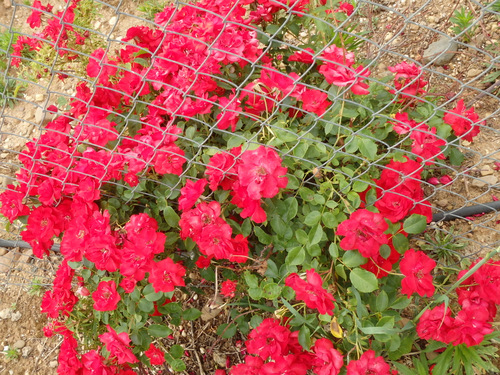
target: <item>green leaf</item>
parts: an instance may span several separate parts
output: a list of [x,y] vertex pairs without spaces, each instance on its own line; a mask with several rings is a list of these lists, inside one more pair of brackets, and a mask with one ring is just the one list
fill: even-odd
[[179,359],[175,359],[171,361],[170,360],[169,364],[175,372],[183,372],[186,370],[186,366],[183,360]]
[[154,324],[152,325],[151,325],[147,328],[148,334],[154,337],[165,337],[169,336],[172,332],[172,330],[166,326],[164,325]]
[[312,211],[306,216],[304,220],[304,224],[311,227],[319,223],[319,222],[321,218],[321,213],[318,211]]
[[372,140],[367,138],[361,137],[359,137],[358,142],[358,146],[361,153],[361,154],[369,160],[375,160],[377,153],[377,147],[376,143]]
[[245,281],[249,288],[258,288],[259,286],[259,282],[257,276],[252,274],[248,271],[245,271],[244,274]]
[[295,237],[300,244],[305,245],[307,244],[309,240],[308,237],[307,233],[303,230],[301,229],[299,229],[295,231]]
[[144,296],[146,300],[154,302],[155,301],[157,301],[163,297],[163,292],[153,293],[155,292],[147,294]]
[[281,288],[278,284],[271,282],[270,283],[266,283],[262,288],[262,293],[265,298],[269,300],[273,300],[279,297],[281,293]]
[[298,341],[305,351],[309,350],[311,346],[311,336],[310,329],[305,325],[304,325],[300,328],[298,336]]
[[288,253],[284,262],[288,265],[300,265],[304,262],[306,253],[305,249],[301,246],[299,246],[291,249]]
[[338,258],[339,254],[339,250],[337,244],[336,244],[332,242],[329,246],[328,250],[330,255],[334,259]]
[[394,247],[400,254],[404,254],[405,251],[409,249],[409,242],[407,237],[401,233],[398,233],[392,237],[392,242]]
[[389,299],[387,294],[383,289],[378,295],[376,298],[376,304],[375,302],[376,310],[379,312],[383,312],[388,306]]
[[350,268],[356,267],[365,263],[366,263],[366,258],[365,258],[356,250],[349,250],[344,252],[344,254],[342,258],[342,261],[345,265],[346,266]]
[[258,300],[262,298],[262,290],[259,288],[249,288],[248,291],[249,297],[255,300]]
[[153,311],[154,311],[154,305],[152,301],[148,301],[147,299],[141,299],[138,304],[139,309],[144,312],[149,313]]
[[427,221],[425,216],[416,214],[413,214],[405,220],[403,226],[404,231],[410,234],[418,234],[423,232],[427,227]]
[[237,328],[237,324],[226,323],[221,325],[220,325],[217,330],[217,335],[227,339],[232,337],[236,334]]
[[333,213],[329,212],[324,212],[322,216],[322,221],[325,226],[325,227],[333,229],[334,228],[337,226],[338,222],[335,215]]
[[254,229],[254,231],[260,243],[264,245],[269,245],[272,241],[272,237],[268,234],[264,232],[261,228],[256,226]]
[[350,273],[349,277],[354,287],[359,291],[363,293],[369,293],[377,289],[378,289],[378,280],[374,274],[366,270],[359,268],[355,268]]
[[170,355],[175,358],[180,358],[183,356],[184,352],[184,350],[182,346],[178,345],[174,345],[170,348],[169,353]]
[[285,222],[278,216],[276,215],[272,217],[270,221],[271,227],[278,236],[283,238],[287,230],[287,226]]
[[317,244],[321,241],[323,235],[323,231],[322,227],[319,223],[312,227],[308,235],[309,241],[309,246]]
[[171,206],[167,206],[164,210],[163,212],[165,220],[169,226],[173,228],[177,227],[179,222],[180,218]]
[[191,308],[184,310],[182,314],[183,318],[183,319],[193,321],[191,320],[195,320],[201,316],[201,311],[195,308]]

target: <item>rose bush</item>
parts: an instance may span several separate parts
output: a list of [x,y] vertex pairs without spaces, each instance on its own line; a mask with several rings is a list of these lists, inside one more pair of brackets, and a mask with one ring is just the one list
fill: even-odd
[[[59,356],[61,374],[135,374],[139,368],[169,364],[174,371],[184,371],[183,348],[164,341],[182,321],[199,319],[201,312],[176,301],[178,296],[192,288],[192,273],[214,283],[222,275],[221,291],[233,320],[219,327],[218,333],[225,339],[237,334],[246,337],[244,362],[227,369],[230,374],[363,374],[426,374],[432,364],[437,374],[474,368],[495,369],[485,358],[494,354],[487,345],[494,336],[491,323],[496,313],[499,263],[485,258],[462,270],[444,267],[437,253],[410,248],[410,236],[423,232],[433,216],[424,192],[425,178],[432,176],[429,167],[447,162],[458,166],[463,158],[457,146],[461,138],[471,141],[480,129],[479,117],[460,100],[450,112],[437,111],[422,69],[413,62],[402,61],[389,69],[393,77],[373,78],[374,61],[363,61],[359,39],[343,30],[356,30],[354,4],[331,1],[232,0],[202,1],[178,7],[168,6],[155,16],[156,27],[131,26],[119,51],[93,50],[85,69],[89,79],[79,83],[67,109],[51,107],[56,116],[19,156],[22,167],[13,186],[0,195],[1,213],[11,221],[28,217],[22,235],[39,258],[49,253],[55,238],[60,238],[63,260],[55,276],[53,288],[43,296],[42,311],[49,319],[45,335],[60,334],[64,339]],[[52,8],[36,0],[29,24],[38,28]],[[50,41],[17,40],[16,57],[21,59],[23,49],[37,50]],[[80,36],[57,15],[48,19],[51,29]],[[410,352],[415,356],[412,370],[397,360]],[[444,349],[430,362],[426,352]],[[69,13],[78,7],[78,1],[70,1]]]

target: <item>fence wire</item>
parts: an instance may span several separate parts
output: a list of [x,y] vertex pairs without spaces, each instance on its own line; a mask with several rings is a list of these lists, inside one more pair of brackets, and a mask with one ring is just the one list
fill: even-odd
[[[131,138],[126,130],[135,124],[146,124],[145,119],[134,117],[134,111],[151,104],[135,93],[105,91],[102,83],[108,70],[117,69],[103,57],[120,49],[136,45],[126,34],[129,27],[146,26],[163,30],[150,60],[155,63],[144,67],[136,87],[144,88],[155,83],[153,64],[176,62],[192,82],[183,88],[172,85],[164,89],[171,91],[170,117],[179,121],[191,121],[208,134],[205,138],[188,129],[177,137],[191,145],[182,177],[195,178],[189,169],[208,165],[202,154],[210,154],[210,136],[233,140],[234,144],[259,144],[273,133],[292,146],[280,153],[317,171],[302,179],[305,186],[318,186],[317,173],[343,173],[352,181],[363,181],[363,173],[353,176],[330,165],[335,155],[358,157],[349,153],[349,143],[340,148],[329,139],[319,140],[313,134],[321,117],[309,118],[309,131],[299,135],[268,120],[281,114],[277,108],[287,108],[292,112],[301,109],[291,103],[289,93],[277,98],[260,94],[274,109],[267,118],[230,109],[231,102],[223,104],[195,90],[195,84],[206,77],[241,95],[255,95],[255,91],[248,88],[257,73],[266,68],[265,50],[256,58],[246,60],[250,67],[247,77],[239,77],[237,84],[205,72],[208,57],[196,66],[175,61],[175,57],[165,55],[162,45],[173,33],[215,53],[223,53],[229,61],[242,57],[232,52],[219,49],[227,35],[222,32],[209,43],[175,31],[171,23],[177,13],[188,7],[199,13],[204,9],[178,0],[170,4],[176,9],[157,25],[151,15],[167,4],[159,1],[116,1],[80,0],[84,5],[77,23],[65,16],[73,3],[56,2],[53,7],[62,14],[59,18],[33,4],[4,1],[0,8],[0,138],[0,166],[1,192],[16,181],[15,173],[22,167],[18,159],[28,141],[36,150],[57,149],[52,145],[40,144],[40,138],[48,122],[54,118],[53,104],[62,110],[75,95],[81,81],[91,88],[85,104],[91,109],[99,109],[91,103],[102,102],[100,95],[120,95],[130,103],[128,113],[112,111],[115,121],[127,124],[118,133],[118,140],[107,146],[116,156],[123,156],[122,140]],[[281,27],[256,33],[258,39],[266,38],[283,48],[308,53],[298,40],[310,37],[328,27],[345,40],[351,38],[361,44],[356,55],[372,73],[365,81],[383,85],[389,90],[396,90],[386,68],[402,61],[415,62],[421,69],[430,86],[437,88],[430,95],[443,96],[442,100],[436,103],[413,96],[433,107],[423,122],[430,121],[439,111],[450,110],[459,98],[464,98],[467,108],[474,104],[484,123],[478,123],[482,133],[472,143],[462,140],[456,145],[466,157],[461,166],[453,167],[443,161],[437,162],[431,167],[452,178],[445,184],[424,183],[425,193],[435,215],[453,211],[456,218],[450,223],[439,220],[431,224],[428,234],[419,239],[421,246],[435,242],[448,246],[447,235],[466,246],[456,251],[458,259],[486,254],[500,245],[499,207],[495,205],[500,161],[499,36],[500,2],[452,1],[447,4],[434,0],[356,1],[353,12],[342,21],[331,22],[293,7],[284,12]],[[4,247],[0,257],[0,286],[29,286],[34,283],[51,284],[52,263],[57,262],[57,251],[45,260],[36,259],[30,249],[19,245],[22,223],[17,221],[10,225],[4,218],[0,236]],[[395,120],[383,113],[393,102],[377,111],[349,100],[345,93],[352,89],[352,85],[339,88],[331,99],[333,104],[344,107],[361,106],[372,118],[364,127],[354,131],[339,122],[330,121],[351,139],[358,137],[370,140],[388,149],[369,162],[382,169],[386,167],[385,159],[389,152],[397,151],[408,138],[402,138],[393,146],[364,131],[368,126]],[[97,57],[84,48],[76,50],[61,42],[68,37],[60,30],[49,39],[30,28],[25,21],[35,10],[92,40],[93,47],[101,47],[105,53]],[[217,122],[207,123],[202,116],[190,116],[188,109],[193,105],[222,107],[254,123],[258,129],[250,137],[240,134],[238,139],[230,129],[219,130]],[[295,14],[312,21],[312,35],[278,38],[281,31]],[[130,200],[138,193],[154,197],[153,193],[119,182],[109,182],[105,175],[114,168],[112,159],[97,162],[105,174],[90,176],[129,191]],[[168,198],[175,198],[180,188],[179,180],[155,179],[144,172],[137,179],[152,182],[164,187]],[[33,43],[45,43],[39,51],[24,51],[20,56],[13,53],[13,47],[19,38],[33,38]],[[304,143],[315,144],[331,158],[311,160],[300,150]],[[93,59],[101,65],[100,71],[92,79],[76,61]],[[459,29],[451,30],[458,24],[451,21],[454,11],[461,9],[470,14],[470,20]],[[447,35],[451,47],[429,55],[428,45]],[[161,151],[155,147],[136,161],[142,165],[152,164]],[[221,16],[222,30],[235,26],[247,27],[228,16]],[[72,128],[92,123],[87,114],[82,118],[68,118]],[[335,40],[324,40],[324,46],[309,57],[321,62],[321,55]],[[104,123],[93,123],[94,131],[105,133],[111,130]],[[462,216],[460,209],[480,204],[480,208]],[[332,91],[302,83],[307,87],[332,95]],[[301,84],[299,76],[289,75],[295,86]],[[124,74],[136,74],[131,68],[121,67]],[[65,150],[65,157],[74,157],[74,151]],[[41,172],[32,169],[33,182]],[[61,178],[60,184],[72,184],[67,178]],[[152,104],[159,112],[164,110],[162,105]],[[104,145],[88,143],[102,150]],[[64,163],[59,168],[70,170]]]

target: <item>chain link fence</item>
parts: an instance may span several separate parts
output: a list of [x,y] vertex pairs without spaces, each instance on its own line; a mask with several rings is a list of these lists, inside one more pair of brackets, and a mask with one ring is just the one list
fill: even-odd
[[[385,1],[359,0],[347,17],[327,20],[293,7],[284,12],[281,27],[257,32],[257,39],[269,38],[283,48],[305,53],[306,39],[329,28],[334,31],[332,40],[324,39],[324,46],[309,55],[311,61],[321,61],[321,55],[328,47],[341,40],[356,49],[356,56],[371,72],[365,82],[382,84],[386,89],[403,91],[416,81],[406,82],[404,87],[395,87],[388,69],[403,61],[414,62],[421,70],[431,89],[429,96],[440,97],[438,101],[421,100],[415,92],[412,98],[425,101],[431,109],[421,114],[422,122],[429,121],[438,113],[453,108],[458,98],[464,99],[467,108],[474,105],[482,121],[475,124],[482,130],[472,143],[462,138],[457,140],[456,147],[466,156],[461,165],[454,167],[444,160],[438,160],[429,168],[428,179],[424,184],[425,198],[432,206],[434,217],[426,236],[419,239],[421,245],[447,246],[459,258],[483,255],[500,245],[497,197],[500,156],[499,43],[500,2],[419,0]],[[105,84],[106,69],[117,69],[105,57],[135,44],[126,30],[136,26],[165,29],[167,33],[147,36],[158,40],[151,59],[173,61],[175,57],[166,55],[161,46],[168,33],[175,33],[168,21],[187,8],[201,11],[197,6],[177,1],[173,5],[174,11],[161,20],[161,25],[155,24],[154,13],[162,10],[166,4],[158,1],[126,1],[106,2],[82,0],[74,18],[66,16],[74,3],[57,2],[52,11],[39,5],[6,1],[1,5],[0,34],[0,167],[1,191],[10,189],[22,164],[18,161],[28,141],[33,149],[47,147],[39,143],[47,124],[54,119],[55,105],[61,113],[69,108],[70,101],[81,87],[77,84],[85,81],[90,90],[85,104],[92,108],[100,95],[109,95],[108,100],[113,100],[113,93],[99,91]],[[375,111],[369,106],[360,105],[373,118],[354,132],[341,123],[331,120],[334,126],[339,126],[350,138],[342,148],[331,144],[331,136],[321,141],[311,136],[319,120],[307,118],[309,131],[299,135],[283,129],[268,120],[279,115],[278,108],[287,108],[291,113],[300,108],[290,103],[290,94],[275,97],[247,86],[266,63],[264,52],[247,59],[249,77],[238,77],[238,85],[206,73],[202,61],[196,66],[180,63],[181,69],[197,77],[190,84],[182,82],[186,90],[177,97],[176,87],[168,87],[176,94],[164,99],[175,101],[170,118],[180,121],[190,121],[207,130],[202,137],[187,128],[178,137],[191,145],[193,151],[186,154],[186,169],[206,164],[208,159],[200,157],[203,153],[210,154],[210,137],[223,137],[229,145],[265,143],[278,148],[282,157],[289,156],[297,163],[308,165],[312,173],[303,178],[303,184],[319,186],[318,174],[339,173],[331,164],[333,158],[309,160],[300,150],[302,140],[320,144],[325,151],[349,156],[349,140],[358,137],[370,140],[370,144],[385,144],[376,136],[363,132],[370,124],[391,122],[395,119],[387,114],[387,109],[393,102]],[[189,105],[230,107],[230,103],[223,104],[192,88],[205,77],[218,82],[220,86],[241,96],[260,95],[274,108],[266,119],[257,114],[232,112],[260,128],[249,136],[241,132],[235,139],[230,129],[217,129],[218,120],[207,122],[205,116],[189,115]],[[0,260],[2,287],[17,285],[28,287],[34,283],[50,284],[53,261],[57,262],[57,243],[51,256],[39,261],[19,235],[23,224],[2,219],[1,239],[3,248]],[[110,111],[110,116],[129,125],[115,131],[106,148],[121,156],[125,149],[118,147],[123,138],[130,139],[129,127],[146,121],[134,115],[134,109],[148,105],[138,94],[119,93],[115,87],[115,93],[123,97],[131,110],[127,113]],[[317,89],[329,95],[332,105],[352,110],[355,104],[345,94],[353,85],[342,86],[336,93],[322,87],[312,87],[306,83],[307,89]],[[294,12],[309,20],[312,34],[280,35]],[[37,25],[33,11],[65,27],[41,33],[30,28],[25,19]],[[225,53],[224,62],[236,61],[236,52],[221,51],[219,40],[228,37],[222,32],[209,43],[199,44],[213,53]],[[386,167],[385,157],[399,148],[407,138],[403,138],[372,158],[369,162],[382,169]],[[138,173],[138,181],[155,181],[166,186],[171,199],[178,195],[180,184],[156,180],[145,173]],[[139,88],[158,79],[152,64],[141,68],[143,82],[135,82]],[[126,195],[132,200],[134,193],[153,194],[117,181],[111,183],[120,189],[131,190]],[[139,164],[153,164],[159,150],[154,148],[137,160]],[[86,66],[89,59],[99,63],[100,68],[90,78]],[[97,132],[112,132],[107,124],[89,121]],[[83,118],[69,118],[71,132],[87,120]],[[26,44],[21,52],[14,49],[21,38],[30,38],[31,47]],[[225,30],[236,22],[227,16],[219,18]],[[78,37],[85,38],[91,42],[77,50]],[[100,163],[107,169],[115,168],[109,159]],[[139,28],[134,40],[147,39]],[[288,145],[285,150],[279,148],[275,138]],[[361,175],[347,176],[354,181],[364,181]],[[290,72],[294,86],[302,83]],[[195,173],[183,172],[183,177],[196,178]],[[101,56],[91,53],[97,48],[103,48]],[[450,244],[458,242],[465,245],[456,249]],[[477,205],[465,213],[460,209]],[[97,149],[104,149],[104,144],[94,144]],[[134,71],[124,67],[125,75]],[[96,176],[102,182],[108,177]]]

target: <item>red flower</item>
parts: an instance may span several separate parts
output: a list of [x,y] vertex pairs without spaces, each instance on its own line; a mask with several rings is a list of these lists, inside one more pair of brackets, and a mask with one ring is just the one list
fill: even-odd
[[410,101],[416,96],[427,93],[423,88],[428,83],[422,77],[421,68],[413,63],[408,64],[406,60],[392,67],[388,67],[388,70],[396,74],[394,78],[394,85],[397,90],[389,90],[390,93],[394,94],[399,91],[402,98],[400,102]]
[[179,209],[183,211],[190,209],[196,202],[203,192],[207,183],[208,183],[206,179],[200,179],[195,182],[187,179],[186,184],[182,189],[181,187],[181,192],[179,200]]
[[263,320],[261,324],[250,333],[246,342],[248,353],[257,355],[265,361],[269,358],[275,360],[280,358],[287,354],[288,354],[288,344],[290,336],[290,332],[288,328],[280,325],[278,320],[272,318],[268,318]]
[[154,263],[148,280],[152,284],[154,289],[156,293],[160,292],[170,292],[174,290],[176,286],[185,286],[183,277],[186,272],[185,268],[181,264],[175,263],[171,258],[167,258],[159,262]]
[[314,373],[318,375],[334,375],[338,374],[343,366],[343,358],[340,352],[334,348],[332,342],[324,337],[320,339],[316,340],[314,347],[312,349],[315,355],[312,361]]
[[346,236],[340,241],[340,246],[345,250],[352,250],[356,249],[366,258],[375,258],[379,253],[380,246],[388,243],[388,239],[384,232],[388,229],[388,225],[381,214],[372,212],[365,209],[358,209],[346,220],[339,225],[337,229],[337,235]]
[[308,64],[312,64],[315,62],[314,61],[313,57],[315,53],[313,49],[311,48],[307,48],[302,51],[297,51],[289,57],[288,61],[296,61]]
[[493,331],[491,324],[481,319],[477,319],[470,311],[462,310],[457,315],[454,322],[455,324],[455,328],[458,337],[453,341],[453,345],[458,345],[465,343],[468,347],[470,346],[479,345],[483,340],[485,335],[492,333]]
[[400,270],[405,276],[401,282],[402,288],[402,293],[407,295],[409,299],[413,292],[423,296],[431,297],[434,294],[435,288],[432,282],[433,281],[432,276],[430,273],[436,266],[436,262],[430,258],[423,252],[410,249],[404,253],[404,256],[400,263]]
[[419,320],[417,324],[416,330],[420,338],[428,340],[430,339],[446,343],[450,343],[456,339],[456,333],[453,329],[454,325],[454,320],[451,316],[451,311],[444,303],[432,309],[426,310]]
[[150,360],[151,365],[161,365],[165,362],[165,358],[164,353],[163,351],[155,347],[153,343],[151,343],[149,349],[144,353]]
[[116,289],[116,284],[114,280],[108,281],[101,281],[98,286],[96,291],[92,293],[92,298],[94,302],[93,308],[98,311],[112,311],[116,309],[117,305],[121,298]]
[[446,142],[442,139],[438,138],[435,136],[437,129],[435,128],[430,129],[426,124],[422,124],[415,129],[414,129],[409,138],[413,140],[412,148],[412,152],[421,157],[426,165],[431,165],[434,163],[433,158],[441,159],[446,159],[440,147],[446,145]]
[[376,357],[374,350],[369,350],[364,352],[358,360],[351,361],[347,366],[347,375],[363,375],[367,374],[380,375],[391,375],[390,366],[384,360],[381,356]]
[[99,337],[100,341],[105,345],[107,350],[109,351],[112,358],[117,361],[118,364],[132,363],[136,363],[139,361],[132,352],[130,348],[130,339],[128,333],[124,332],[117,334],[115,330],[109,325],[107,325],[107,333],[100,334]]
[[396,133],[401,135],[406,134],[410,132],[419,125],[414,120],[409,118],[408,113],[404,112],[402,113],[396,113],[395,118],[396,122],[389,122],[393,125],[393,129]]
[[[22,201],[24,197],[24,194],[12,190],[8,190],[0,194],[0,200],[1,204],[0,213],[6,217],[11,223],[20,216],[29,215],[30,211],[29,207],[23,204]],[[14,189],[14,185],[8,185],[7,188],[10,189]]]
[[221,294],[226,297],[232,298],[236,295],[235,294],[237,283],[237,281],[229,280],[229,279],[222,282],[221,287]]
[[264,362],[260,357],[256,357],[248,355],[245,358],[245,362],[232,367],[230,371],[230,375],[261,375],[261,369],[264,363]]
[[285,284],[293,289],[296,294],[296,298],[305,302],[307,307],[317,309],[320,314],[326,314],[333,315],[334,304],[335,298],[322,287],[322,280],[319,274],[313,269],[311,269],[306,272],[307,281],[303,280],[298,274],[294,273],[290,274],[286,279]]
[[[463,99],[460,99],[457,103],[456,107],[452,110],[444,115],[443,121],[451,126],[454,132],[457,137],[461,137],[467,141],[472,142],[474,137],[481,131],[478,125],[479,123],[479,116],[475,113],[474,106],[467,110],[464,104]],[[481,122],[480,124],[484,126],[484,122]]]
[[325,113],[327,109],[332,103],[326,99],[329,97],[326,93],[319,90],[313,89],[307,89],[301,94],[302,106],[303,110],[315,113],[316,115],[321,116]]

